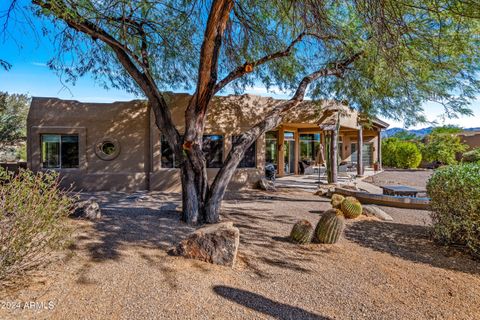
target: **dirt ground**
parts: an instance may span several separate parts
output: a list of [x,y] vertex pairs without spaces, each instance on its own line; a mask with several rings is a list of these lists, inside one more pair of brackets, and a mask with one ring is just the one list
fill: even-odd
[[[286,239],[293,224],[302,217],[316,224],[322,212],[330,207],[329,201],[306,192],[291,192],[264,193],[252,191],[228,195],[223,207],[223,221],[232,221],[241,231],[241,240],[237,263],[233,269],[167,255],[167,250],[193,229],[179,222],[180,195],[154,193],[129,195],[121,194],[95,194],[102,204],[104,217],[97,222],[71,221],[77,227],[75,246],[64,259],[50,266],[41,274],[28,279],[31,285],[25,289],[2,291],[1,296],[0,319],[480,319],[480,263],[454,250],[435,245],[428,238],[428,212],[402,209],[382,208],[395,219],[390,223],[367,218],[350,221],[339,244],[298,246],[290,243]],[[45,306],[23,309],[12,306],[12,302],[36,302]]]

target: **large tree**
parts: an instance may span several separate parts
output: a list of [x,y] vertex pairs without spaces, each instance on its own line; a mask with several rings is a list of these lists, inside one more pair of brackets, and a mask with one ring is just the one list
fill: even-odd
[[[308,93],[315,98],[331,98],[342,100],[368,114],[382,113],[409,121],[421,120],[421,102],[433,99],[442,103],[449,114],[470,113],[466,105],[479,88],[475,77],[479,64],[478,42],[479,8],[471,1],[369,0],[301,0],[297,1],[219,0],[196,1],[190,0],[32,0],[29,8],[53,22],[61,31],[56,35],[58,54],[48,65],[74,79],[89,73],[106,86],[121,88],[144,96],[154,111],[156,124],[181,162],[183,197],[183,219],[192,225],[200,222],[215,223],[219,218],[219,209],[227,186],[246,149],[263,133],[278,126],[286,113],[300,104]],[[239,92],[249,85],[260,83],[292,91],[292,97],[279,103],[261,120],[243,133],[228,155],[212,184],[208,184],[205,158],[202,148],[204,128],[212,97],[228,86]],[[194,89],[185,114],[185,132],[179,133],[172,120],[168,104],[161,90],[181,87]],[[20,1],[14,9],[23,7]]]

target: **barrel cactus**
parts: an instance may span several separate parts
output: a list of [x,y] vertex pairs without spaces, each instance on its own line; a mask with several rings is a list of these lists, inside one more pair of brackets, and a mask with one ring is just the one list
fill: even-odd
[[344,227],[344,217],[341,210],[336,209],[332,209],[325,212],[320,219],[316,227],[314,234],[314,238],[315,242],[330,244],[336,243],[339,239],[343,231]]
[[312,237],[313,233],[313,227],[311,223],[309,221],[305,220],[300,220],[294,225],[290,234],[290,240],[295,243],[301,244],[305,244],[311,242]]
[[352,197],[346,197],[344,201],[342,202],[341,206],[341,210],[346,218],[348,219],[352,219],[356,218],[362,214],[362,206],[361,204],[356,198]]
[[331,203],[333,208],[340,208],[342,202],[344,201],[345,197],[339,194],[333,194],[331,199]]

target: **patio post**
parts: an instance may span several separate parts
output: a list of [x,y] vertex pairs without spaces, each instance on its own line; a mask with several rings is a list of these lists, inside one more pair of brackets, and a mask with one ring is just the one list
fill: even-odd
[[379,130],[378,133],[377,154],[378,170],[381,171],[382,169],[382,141],[381,130]]
[[331,181],[327,181],[330,183],[337,183],[338,177],[338,144],[337,142],[338,138],[338,134],[337,130],[332,130],[331,132],[330,147],[331,152],[330,153],[331,177]]
[[358,131],[357,134],[357,176],[362,177],[364,173],[363,164],[363,129],[361,123]]

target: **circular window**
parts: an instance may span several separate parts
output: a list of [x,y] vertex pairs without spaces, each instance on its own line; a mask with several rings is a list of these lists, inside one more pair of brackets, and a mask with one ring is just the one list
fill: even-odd
[[96,155],[103,160],[109,161],[114,159],[119,155],[120,151],[120,146],[117,140],[115,139],[102,139],[104,140],[100,141],[96,144],[95,151]]

